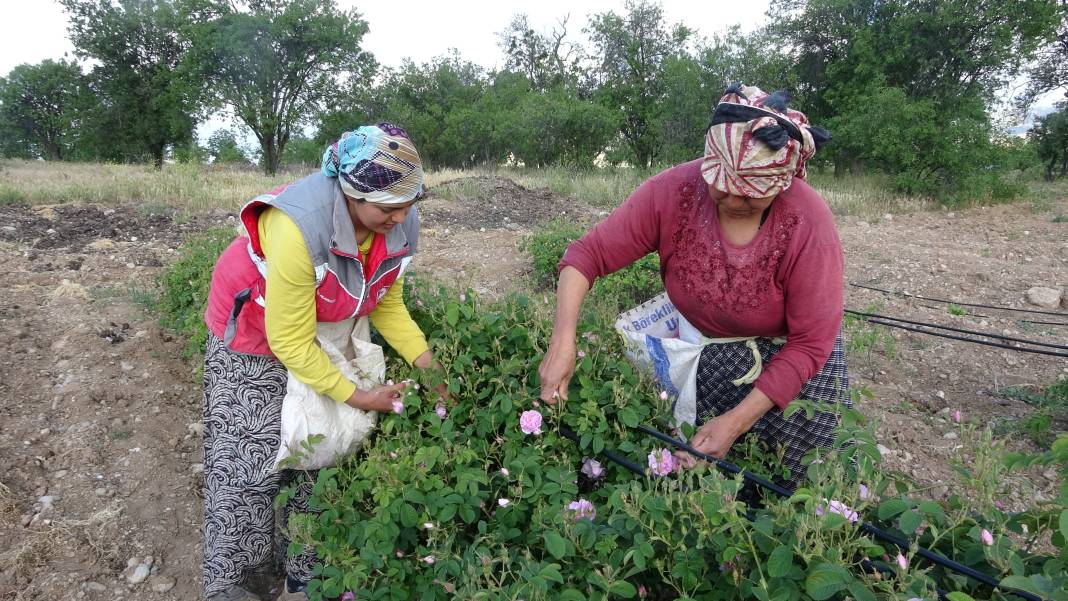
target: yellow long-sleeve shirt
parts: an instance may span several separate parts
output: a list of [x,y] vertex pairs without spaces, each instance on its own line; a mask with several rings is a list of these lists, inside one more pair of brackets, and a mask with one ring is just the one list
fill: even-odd
[[[316,343],[315,276],[314,267],[300,230],[290,217],[280,210],[268,208],[259,216],[258,227],[261,245],[267,264],[265,307],[265,323],[267,338],[272,352],[293,375],[316,391],[343,403],[355,391],[355,384],[344,377]],[[403,280],[398,278],[371,313],[371,322],[393,348],[410,364],[429,348],[424,335],[412,319],[403,302]],[[373,241],[373,233],[358,247],[364,258]]]

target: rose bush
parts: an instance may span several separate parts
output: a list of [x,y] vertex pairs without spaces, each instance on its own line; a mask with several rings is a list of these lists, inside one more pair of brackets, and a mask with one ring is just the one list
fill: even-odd
[[[521,296],[484,304],[471,291],[464,295],[409,285],[410,305],[448,372],[449,400],[440,399],[428,374],[398,370],[390,377],[423,379],[421,388],[409,387],[401,414],[382,415],[377,434],[357,457],[318,473],[312,502],[322,513],[295,517],[290,522],[294,551],[307,544],[322,560],[308,592],[313,599],[337,599],[351,592],[354,599],[549,599],[569,601],[640,598],[702,600],[735,599],[935,599],[940,588],[956,601],[1008,597],[977,582],[933,566],[915,554],[922,545],[1015,586],[1055,599],[1068,599],[1063,552],[1068,525],[1064,499],[1013,514],[1000,503],[1012,481],[1010,470],[1040,463],[1065,465],[1068,442],[1039,457],[1012,456],[1006,464],[999,441],[964,419],[957,425],[968,459],[959,461],[959,493],[943,504],[927,500],[881,470],[870,427],[856,412],[844,415],[838,441],[841,451],[821,457],[810,467],[811,482],[788,499],[756,495],[737,478],[726,478],[710,467],[678,468],[661,443],[632,429],[642,423],[669,432],[670,401],[626,361],[609,315],[588,314],[580,326],[580,351],[570,401],[553,405],[538,403],[536,368],[552,325],[546,304]],[[766,475],[775,470],[775,458],[748,444],[732,459]],[[907,550],[870,539],[860,531],[865,521],[912,542]],[[598,455],[607,448],[645,469],[646,477],[638,477]],[[884,572],[867,575],[861,567],[870,560]],[[575,431],[578,443],[559,435],[561,425]],[[753,510],[742,501],[756,499],[762,507]],[[799,401],[790,410],[812,409]]]

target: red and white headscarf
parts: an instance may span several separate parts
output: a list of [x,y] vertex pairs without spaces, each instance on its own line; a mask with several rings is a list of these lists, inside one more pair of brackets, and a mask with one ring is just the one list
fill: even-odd
[[806,116],[800,112],[787,107],[788,96],[781,92],[769,95],[756,87],[735,84],[728,88],[716,106],[706,137],[705,151],[701,171],[706,181],[714,188],[725,193],[756,198],[775,196],[790,186],[794,177],[805,177],[805,164],[815,153],[819,144],[830,139],[830,134],[821,128],[811,127]]

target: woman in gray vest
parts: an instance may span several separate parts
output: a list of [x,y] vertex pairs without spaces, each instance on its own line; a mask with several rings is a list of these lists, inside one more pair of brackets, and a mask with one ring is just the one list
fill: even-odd
[[[273,462],[278,453],[282,402],[290,375],[322,395],[365,411],[397,411],[404,384],[361,390],[339,372],[316,342],[317,323],[345,324],[367,317],[392,347],[414,367],[439,369],[424,336],[403,305],[402,276],[417,249],[420,221],[414,204],[423,192],[423,173],[418,153],[404,130],[385,122],[344,133],[323,155],[322,171],[251,200],[239,213],[245,230],[223,253],[215,267],[205,318],[210,332],[205,359],[204,434],[204,595],[211,601],[252,600],[260,598],[244,587],[251,572],[270,564],[275,547],[274,499],[281,487],[296,476],[292,471],[275,471]],[[301,600],[316,557],[310,551],[285,559],[286,588],[280,599]],[[312,481],[301,479],[284,509],[285,523],[292,512],[307,513]],[[282,550],[287,544],[280,535],[277,541]]]

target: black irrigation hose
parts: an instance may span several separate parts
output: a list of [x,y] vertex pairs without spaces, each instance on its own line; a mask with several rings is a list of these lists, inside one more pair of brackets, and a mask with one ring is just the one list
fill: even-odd
[[885,293],[893,295],[908,297],[960,306],[964,306],[1020,312],[1065,317],[1066,313],[1034,310],[970,303],[960,302],[921,296],[902,292],[883,289],[851,282],[850,285],[856,287]]
[[[645,470],[640,466],[612,452],[602,449],[600,454],[617,464],[637,475],[642,476],[646,475]],[[568,426],[560,425],[558,429],[561,435],[577,444],[580,444],[580,437],[572,430]]]
[[[745,479],[786,497],[792,496],[789,491],[730,463],[698,451],[684,442],[669,436],[644,425],[638,425],[636,429],[715,465],[732,473],[742,473]],[[999,581],[988,575],[924,548],[918,548],[916,554],[938,565],[974,579],[993,588],[1018,596],[1029,601],[1041,601],[1040,597],[1027,592],[1000,586]],[[890,534],[869,524],[861,522],[859,526],[862,531],[878,539],[895,545],[903,550],[908,551],[910,546],[907,540]]]
[[1019,320],[1022,323],[1045,325],[1064,326],[1068,326],[1068,322],[1043,321]]
[[867,318],[866,322],[892,327],[923,334],[979,344],[988,346],[1016,351],[1052,356],[1064,357],[1068,357],[1068,352],[1050,351],[1039,349],[1032,349],[986,341],[967,337],[957,336],[924,330],[914,327],[888,321],[884,321],[871,318]]
[[998,339],[1051,348],[1068,350],[1068,346],[1035,341],[1007,336],[957,328],[924,322],[914,321],[896,317],[845,309],[845,313],[871,318],[875,318],[900,322],[910,324],[956,332],[981,336],[988,338]]

